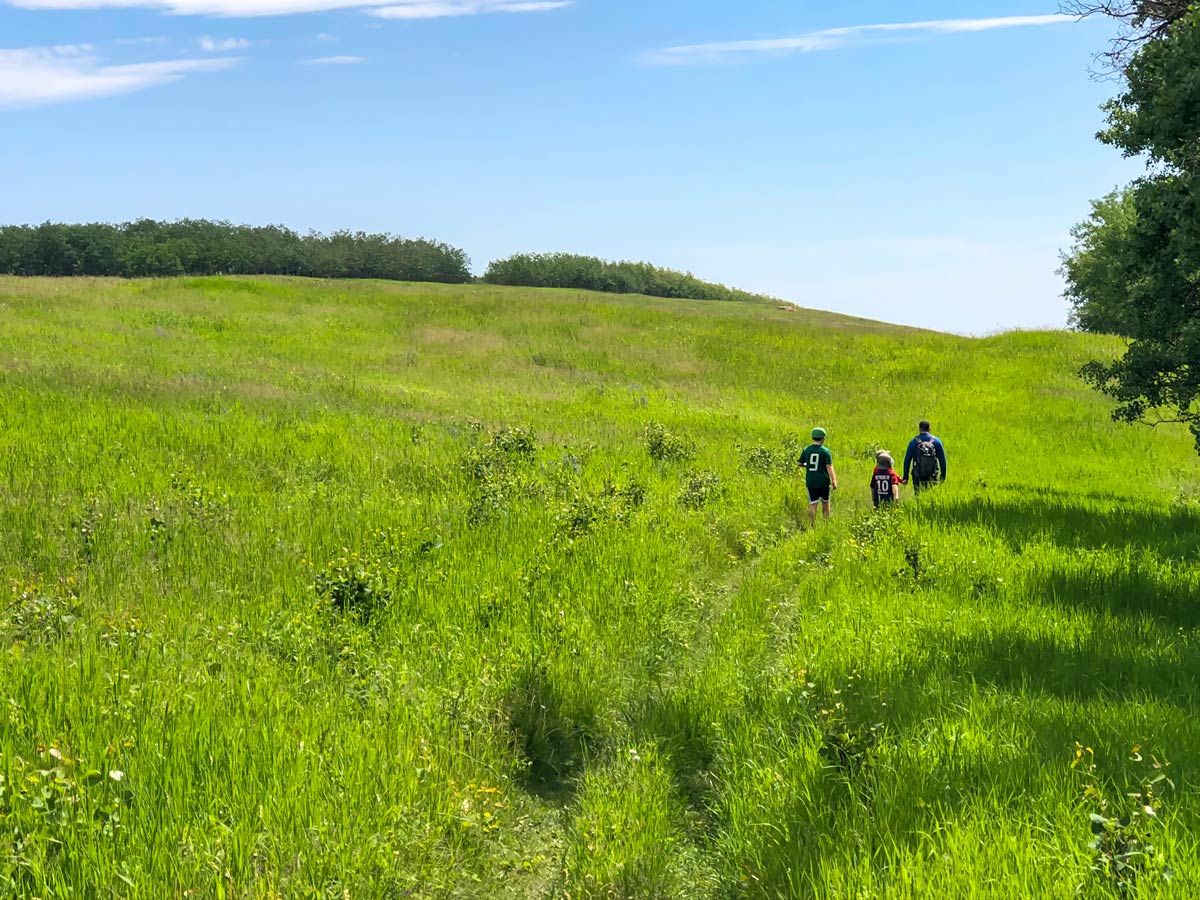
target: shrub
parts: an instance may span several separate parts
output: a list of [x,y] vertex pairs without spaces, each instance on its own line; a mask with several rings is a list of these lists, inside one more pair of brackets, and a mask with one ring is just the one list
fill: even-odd
[[703,281],[690,274],[657,267],[644,262],[611,262],[592,257],[563,253],[544,254],[518,254],[490,263],[483,280],[492,284],[532,287],[574,288],[616,293],[632,293],[668,298],[775,303],[774,298],[729,288],[723,285]]
[[344,552],[338,557],[329,561],[325,568],[317,573],[314,585],[317,595],[329,603],[332,608],[340,613],[352,616],[365,624],[388,607],[393,596],[386,580],[382,563],[374,554],[362,554],[355,552]]
[[691,459],[694,454],[694,448],[691,442],[685,438],[675,434],[659,423],[653,422],[647,425],[644,433],[647,450],[651,458],[657,461],[666,461],[683,462]]
[[708,505],[721,497],[723,493],[721,478],[717,474],[707,471],[701,471],[688,474],[678,499],[680,504],[687,509],[698,510]]
[[51,643],[69,634],[80,619],[81,607],[79,600],[73,591],[63,593],[36,588],[31,588],[21,592],[7,610],[7,621],[3,623],[3,635],[11,641],[26,643]]
[[492,434],[485,443],[472,447],[465,456],[461,467],[472,483],[467,520],[477,524],[488,520],[503,510],[526,486],[518,476],[518,468],[531,462],[537,450],[536,439],[531,432],[518,428],[505,428]]

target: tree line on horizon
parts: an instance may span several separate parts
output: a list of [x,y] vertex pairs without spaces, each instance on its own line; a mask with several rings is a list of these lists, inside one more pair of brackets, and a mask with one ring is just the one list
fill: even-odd
[[533,287],[583,289],[614,293],[629,293],[666,298],[751,302],[777,302],[773,298],[703,281],[690,274],[654,266],[644,262],[610,262],[594,257],[565,253],[517,254],[491,263],[483,277],[484,283]]
[[[251,226],[189,218],[172,222],[144,219],[116,225],[104,223],[20,225],[0,226],[0,274],[31,277],[83,276],[131,278],[218,275],[283,275],[325,278],[358,278],[459,284],[473,281],[466,252],[439,241],[346,231],[300,234],[282,226]],[[491,263],[482,279],[484,283],[528,287],[556,287],[696,300],[775,302],[772,298],[708,282],[686,273],[638,262],[612,262],[578,254],[551,253],[547,254],[517,254]]]
[[370,278],[464,284],[472,279],[466,252],[439,241],[346,231],[300,234],[281,226],[249,226],[195,219],[168,222],[143,219],[118,225],[102,223],[0,226],[0,273],[21,276],[60,276],[170,277],[184,275],[286,275],[331,278]]

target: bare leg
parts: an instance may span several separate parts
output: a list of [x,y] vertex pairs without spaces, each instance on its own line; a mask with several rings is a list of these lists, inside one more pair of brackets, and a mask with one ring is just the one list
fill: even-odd
[[830,512],[831,506],[830,502],[826,501],[822,505],[823,514],[826,521],[830,520]]
[[817,507],[817,503],[810,503],[808,510],[808,515],[810,523],[810,527],[815,525]]

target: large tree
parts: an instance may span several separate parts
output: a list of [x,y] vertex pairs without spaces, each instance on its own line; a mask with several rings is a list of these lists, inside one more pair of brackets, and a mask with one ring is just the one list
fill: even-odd
[[1173,24],[1187,16],[1194,0],[1065,0],[1062,11],[1084,18],[1102,14],[1121,23],[1121,31],[1113,41],[1108,51],[1100,54],[1100,58],[1111,72],[1118,73],[1123,70],[1142,45],[1149,41],[1163,37]]
[[1148,172],[1124,192],[1096,204],[1092,219],[1077,228],[1075,249],[1063,260],[1076,321],[1083,328],[1117,331],[1130,339],[1125,356],[1112,363],[1093,362],[1084,371],[1085,378],[1119,402],[1114,415],[1120,421],[1157,423],[1169,421],[1186,423],[1195,434],[1200,452],[1200,7],[1178,0],[1119,4],[1130,16],[1123,46],[1130,51],[1121,62],[1125,88],[1106,106],[1109,127],[1098,136],[1128,156],[1145,158]]

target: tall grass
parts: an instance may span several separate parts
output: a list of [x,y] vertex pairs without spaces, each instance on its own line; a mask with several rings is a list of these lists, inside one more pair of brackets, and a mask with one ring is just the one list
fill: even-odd
[[[381,898],[1194,897],[1200,884],[1198,546],[1200,479],[1187,435],[1120,428],[1074,374],[1085,359],[1119,349],[1098,336],[1023,333],[977,341],[771,307],[498,288],[208,278],[141,282],[0,280],[0,655],[0,897]],[[875,448],[899,449],[926,415],[949,448],[953,481],[886,517],[871,513],[868,486]],[[806,531],[805,499],[789,450],[818,422],[828,428],[842,486],[831,526]]]

